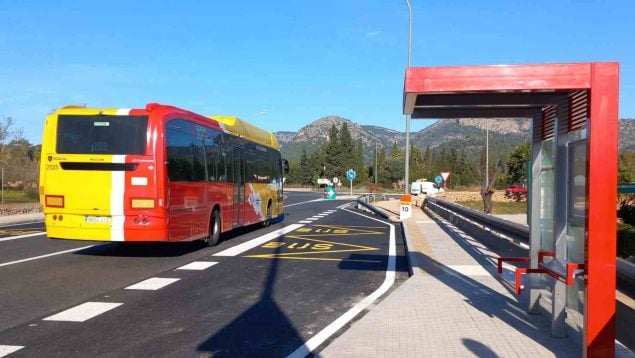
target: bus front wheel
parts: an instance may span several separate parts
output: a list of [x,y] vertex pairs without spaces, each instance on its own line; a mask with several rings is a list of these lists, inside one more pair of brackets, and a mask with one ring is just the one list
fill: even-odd
[[219,243],[221,227],[221,222],[220,215],[218,210],[214,210],[210,221],[210,225],[209,234],[205,243],[209,246],[214,246]]

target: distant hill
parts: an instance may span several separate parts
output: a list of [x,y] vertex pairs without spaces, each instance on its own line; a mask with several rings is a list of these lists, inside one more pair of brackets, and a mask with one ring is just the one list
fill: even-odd
[[[309,153],[319,148],[328,138],[329,130],[334,123],[339,129],[345,121],[354,140],[361,138],[366,148],[366,159],[370,160],[374,152],[375,139],[379,148],[391,148],[394,143],[403,148],[405,147],[405,133],[383,127],[370,125],[361,125],[343,117],[333,115],[320,118],[302,128],[297,132],[284,131],[274,133],[282,148],[283,156],[290,160],[298,160],[304,148]],[[454,148],[458,150],[463,149],[473,156],[479,155],[485,143],[486,127],[486,119],[450,119],[440,120],[429,126],[417,132],[411,132],[411,142],[423,150],[427,147],[434,148]],[[526,119],[489,119],[490,143],[490,153],[499,154],[507,153],[513,148],[529,138],[530,121]],[[629,150],[635,151],[635,119],[621,119],[620,124],[620,151]]]
[[635,118],[627,118],[625,119],[621,119],[619,125],[619,132],[620,136],[619,147],[620,152],[625,151],[635,151]]

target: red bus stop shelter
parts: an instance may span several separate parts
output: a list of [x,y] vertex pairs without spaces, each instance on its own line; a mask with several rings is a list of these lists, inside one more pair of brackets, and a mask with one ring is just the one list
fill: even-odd
[[532,121],[531,132],[532,153],[529,197],[530,239],[529,267],[533,277],[540,276],[543,287],[529,286],[529,311],[535,310],[541,292],[551,291],[552,336],[564,336],[575,330],[566,328],[577,325],[571,318],[579,314],[578,330],[582,332],[579,340],[585,356],[602,357],[615,356],[616,210],[618,137],[618,108],[619,64],[612,62],[591,63],[434,67],[412,67],[407,69],[405,78],[403,112],[416,118],[527,118]]

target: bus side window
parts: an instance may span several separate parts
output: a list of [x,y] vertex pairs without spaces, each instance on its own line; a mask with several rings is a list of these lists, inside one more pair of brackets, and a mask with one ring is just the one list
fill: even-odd
[[168,176],[171,181],[192,181],[193,168],[192,143],[192,127],[191,123],[181,120],[174,120],[167,123],[166,139],[167,145]]
[[208,181],[215,182],[224,182],[226,179],[224,158],[222,150],[222,134],[216,130],[208,128],[206,132],[207,139],[206,137],[205,145],[208,173]]

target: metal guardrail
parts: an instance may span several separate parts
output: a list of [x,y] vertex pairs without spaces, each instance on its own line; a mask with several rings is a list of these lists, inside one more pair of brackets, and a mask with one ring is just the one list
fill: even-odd
[[[474,222],[513,239],[527,243],[529,242],[529,228],[528,226],[515,223],[489,215],[483,213],[457,204],[431,197],[427,197],[424,205],[431,204],[453,212]],[[635,284],[635,265],[623,259],[617,258],[617,272],[619,276]]]
[[490,215],[450,202],[431,197],[426,198],[427,202],[452,211],[474,222],[487,227],[494,231],[511,238],[528,243],[529,241],[529,228],[528,226],[512,222]]
[[365,194],[357,198],[358,207],[362,206],[376,214],[383,217],[383,218],[387,219],[390,217],[383,211],[378,209],[374,206],[369,203],[379,201],[383,201],[388,200],[393,197],[397,198],[400,196],[385,194]]

